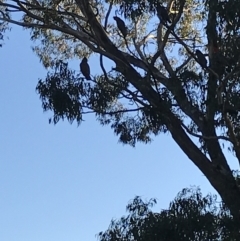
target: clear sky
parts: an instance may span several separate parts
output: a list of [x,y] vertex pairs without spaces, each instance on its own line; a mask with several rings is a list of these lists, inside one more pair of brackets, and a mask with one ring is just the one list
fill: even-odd
[[[106,230],[112,218],[118,218],[125,214],[125,208],[129,200],[140,194],[145,200],[154,197],[158,199],[156,210],[167,208],[169,203],[182,188],[192,185],[199,185],[204,193],[215,192],[201,172],[188,159],[171,139],[171,134],[157,136],[152,143],[147,145],[139,144],[134,148],[120,144],[117,138],[109,127],[103,127],[91,116],[86,116],[83,124],[78,128],[76,123],[70,125],[67,121],[59,122],[56,126],[48,124],[48,119],[52,113],[43,113],[39,97],[35,91],[38,79],[45,77],[47,72],[43,67],[31,49],[28,32],[18,27],[14,27],[0,52],[1,79],[0,84],[0,108],[1,112],[0,139],[0,241],[89,241],[98,240],[95,236],[98,232]],[[230,163],[235,164],[234,158],[229,154]],[[73,68],[78,69],[79,62],[75,62]],[[90,65],[98,64],[91,58]]]

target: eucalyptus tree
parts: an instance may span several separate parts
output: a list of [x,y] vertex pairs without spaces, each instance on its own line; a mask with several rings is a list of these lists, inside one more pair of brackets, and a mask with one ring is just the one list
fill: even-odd
[[[219,194],[228,207],[235,220],[240,223],[240,189],[223,151],[224,147],[228,148],[235,157],[236,161],[240,163],[239,130],[239,112],[240,108],[239,95],[239,48],[240,44],[239,31],[240,4],[238,0],[178,0],[160,1],[144,0],[8,0],[0,0],[0,20],[2,24],[14,24],[30,30],[33,51],[38,55],[42,63],[49,70],[45,80],[40,79],[37,88],[44,111],[50,111],[54,114],[49,121],[55,124],[61,119],[66,119],[71,123],[76,120],[79,125],[85,114],[94,113],[101,125],[109,125],[122,143],[134,146],[138,142],[149,143],[157,134],[169,132],[174,140],[190,160],[199,168]],[[99,60],[95,64],[100,66],[101,71],[87,80],[69,67],[68,62],[73,59],[91,58],[92,55]],[[127,33],[117,27],[114,16],[124,21]],[[93,73],[93,66],[90,67],[89,73]]]
[[236,227],[227,207],[222,202],[218,202],[216,195],[208,194],[204,197],[199,188],[184,188],[169,205],[169,207],[158,212],[154,211],[153,208],[156,203],[156,199],[152,199],[145,201],[139,196],[130,201],[126,208],[128,214],[118,219],[111,220],[110,224],[107,230],[98,234],[99,241],[118,241],[122,240],[129,241],[170,241],[168,240],[180,241],[238,241],[239,224]]

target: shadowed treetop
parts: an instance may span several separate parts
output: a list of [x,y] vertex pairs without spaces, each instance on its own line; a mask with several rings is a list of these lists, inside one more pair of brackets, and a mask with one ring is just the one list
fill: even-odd
[[127,205],[127,215],[111,221],[109,228],[104,232],[99,232],[99,241],[114,241],[119,240],[134,241],[153,241],[157,240],[164,241],[186,241],[190,240],[199,241],[237,241],[238,239],[239,226],[235,226],[228,209],[222,202],[218,202],[216,196],[210,194],[203,196],[199,188],[184,188],[170,204],[168,208],[158,212],[151,210],[156,203],[156,199],[151,199],[148,201],[144,201],[141,197],[137,196]]

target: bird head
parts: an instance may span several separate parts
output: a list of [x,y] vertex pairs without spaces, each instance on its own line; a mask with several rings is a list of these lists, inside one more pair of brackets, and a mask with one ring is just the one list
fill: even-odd
[[119,17],[115,16],[113,18],[116,22],[118,18]]
[[87,62],[88,61],[86,57],[85,56],[82,60],[82,62]]

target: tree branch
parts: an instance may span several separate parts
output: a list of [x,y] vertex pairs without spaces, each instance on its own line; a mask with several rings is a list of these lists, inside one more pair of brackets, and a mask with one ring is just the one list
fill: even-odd
[[197,134],[191,131],[187,126],[182,123],[183,128],[184,128],[187,132],[188,133],[193,136],[199,138],[207,140],[223,140],[231,142],[232,141],[228,138],[224,136],[205,136]]

